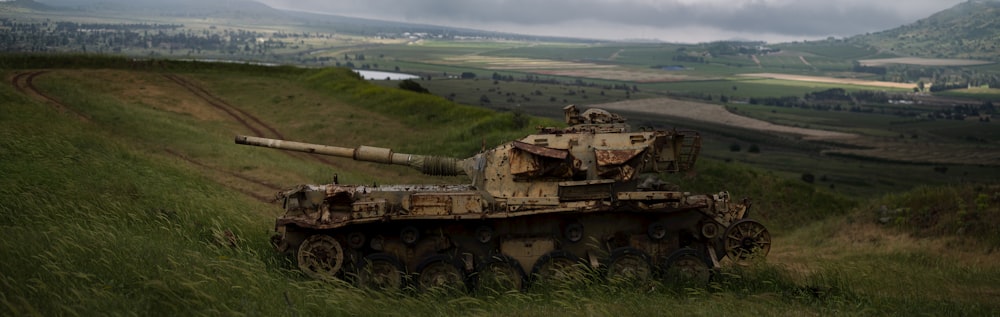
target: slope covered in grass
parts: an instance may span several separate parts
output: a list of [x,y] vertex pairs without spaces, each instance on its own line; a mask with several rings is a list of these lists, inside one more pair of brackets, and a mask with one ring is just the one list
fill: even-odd
[[858,232],[864,208],[851,211],[854,202],[758,170],[719,162],[702,161],[697,174],[672,176],[674,182],[691,191],[730,190],[737,197],[752,197],[755,215],[771,226],[776,239],[769,261],[749,267],[726,267],[709,285],[685,288],[655,283],[639,287],[608,285],[596,279],[515,294],[386,294],[364,291],[345,284],[313,281],[298,273],[290,259],[275,255],[267,241],[279,206],[256,199],[274,192],[268,184],[282,186],[326,180],[333,171],[350,180],[387,182],[399,179],[436,182],[458,182],[462,179],[426,179],[409,170],[338,161],[330,165],[309,156],[232,145],[232,134],[253,132],[163,74],[180,76],[277,129],[288,137],[305,141],[378,145],[431,154],[469,155],[482,145],[527,132],[533,124],[548,124],[532,118],[528,127],[519,127],[512,115],[450,104],[435,98],[371,86],[343,70],[304,70],[174,62],[133,70],[126,60],[67,60],[50,65],[35,63],[0,69],[8,83],[19,73],[48,69],[33,82],[40,90],[82,115],[61,111],[50,102],[7,85],[0,86],[0,226],[0,315],[214,315],[284,316],[393,315],[420,316],[460,315],[527,316],[572,315],[837,315],[986,314],[997,310],[997,266],[975,260],[991,257],[986,251],[975,257],[939,252],[894,229],[877,226]]

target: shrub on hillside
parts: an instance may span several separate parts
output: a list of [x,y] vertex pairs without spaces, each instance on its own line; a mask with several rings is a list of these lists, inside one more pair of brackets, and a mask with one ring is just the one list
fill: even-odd
[[410,79],[402,80],[398,85],[400,89],[412,91],[419,93],[430,93],[429,90],[424,87],[418,83]]
[[984,242],[991,248],[1000,247],[1000,231],[995,230],[996,224],[1000,223],[1000,184],[979,185],[971,184],[934,187],[923,186],[908,192],[888,195],[876,201],[869,207],[879,223],[896,227],[912,232],[918,236],[957,236],[969,238]]

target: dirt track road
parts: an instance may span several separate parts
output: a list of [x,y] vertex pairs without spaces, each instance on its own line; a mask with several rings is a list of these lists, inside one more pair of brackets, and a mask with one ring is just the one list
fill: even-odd
[[[219,184],[242,193],[262,202],[269,203],[273,201],[273,196],[258,194],[262,192],[272,193],[284,188],[275,184],[198,161],[189,156],[169,148],[165,148],[164,152],[185,161],[213,177]],[[219,111],[229,114],[235,120],[258,135],[262,135],[261,130],[267,130],[279,137],[282,136],[275,129],[253,116],[229,104],[208,92],[201,87],[179,76],[167,74],[163,76],[182,86]],[[87,115],[43,91],[34,85],[34,78],[46,74],[47,70],[18,73],[10,78],[10,83],[18,92],[34,97],[51,105],[59,111],[65,113],[69,113],[86,122],[93,122]]]
[[671,116],[761,131],[783,133],[799,135],[806,139],[846,139],[858,137],[857,135],[839,132],[783,126],[756,119],[741,116],[731,113],[719,105],[678,100],[665,98],[624,101],[598,105],[594,107],[610,110],[618,110]]
[[11,85],[19,92],[23,94],[30,95],[45,101],[61,112],[66,113],[70,113],[85,122],[90,122],[91,119],[83,113],[65,104],[59,100],[39,90],[34,84],[34,80],[35,78],[48,72],[48,71],[43,70],[41,71],[33,71],[15,74],[11,79]]
[[793,81],[810,82],[834,84],[840,84],[888,88],[905,89],[911,89],[917,86],[915,83],[902,83],[878,81],[858,79],[848,78],[841,78],[817,76],[810,76],[773,73],[748,73],[735,75],[742,77],[754,77]]

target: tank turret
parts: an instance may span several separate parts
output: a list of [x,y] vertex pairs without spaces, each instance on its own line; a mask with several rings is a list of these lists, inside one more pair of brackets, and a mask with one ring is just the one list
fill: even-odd
[[690,194],[659,180],[658,174],[691,170],[700,151],[700,136],[692,131],[644,129],[632,132],[622,116],[595,108],[580,113],[575,106],[564,107],[567,128],[539,128],[539,132],[483,151],[465,159],[395,153],[389,149],[367,146],[347,148],[245,136],[238,136],[235,143],[343,157],[363,161],[410,166],[428,175],[467,175],[470,183],[458,185],[400,185],[374,186],[334,184],[298,186],[278,194],[286,213],[277,219],[274,242],[279,251],[294,254],[302,271],[322,279],[353,275],[362,286],[398,289],[411,280],[420,288],[441,286],[520,288],[528,282],[557,279],[577,264],[604,268],[608,278],[650,278],[682,274],[703,279],[726,258],[739,262],[768,254],[771,236],[762,224],[749,218],[749,199],[733,200],[728,192]]

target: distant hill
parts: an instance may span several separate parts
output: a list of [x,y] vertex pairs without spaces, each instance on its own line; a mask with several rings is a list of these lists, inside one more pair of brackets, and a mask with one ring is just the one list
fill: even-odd
[[880,32],[852,37],[849,41],[878,48],[882,52],[905,56],[936,58],[964,58],[1000,61],[1000,0],[970,0],[911,24]]
[[25,8],[40,11],[45,11],[52,10],[53,8],[44,4],[31,0],[13,0],[11,1],[0,1],[0,6],[11,6]]
[[87,8],[118,9],[122,10],[149,9],[173,10],[186,9],[241,9],[264,10],[274,10],[267,6],[258,2],[250,0],[172,0],[168,1],[158,0],[40,0],[39,2],[52,6],[58,7],[77,8]]
[[287,19],[282,11],[270,7],[258,2],[249,0],[171,0],[167,1],[157,0],[41,0],[41,2],[53,7],[71,10],[76,10],[102,14],[105,13],[126,12],[152,16],[165,16],[195,18],[205,18],[248,19],[256,22],[267,23]]
[[379,36],[387,34],[418,33],[429,33],[446,37],[474,37],[537,41],[546,40],[569,42],[594,42],[592,40],[573,38],[527,35],[451,27],[350,17],[328,14],[276,9],[252,0],[39,0],[46,5],[59,9],[84,11],[91,15],[108,16],[117,16],[128,15],[189,18],[206,18],[226,20],[240,24],[265,25],[297,25],[312,29],[331,29],[341,33],[369,36]]

